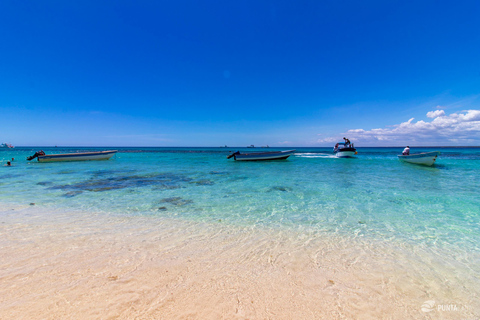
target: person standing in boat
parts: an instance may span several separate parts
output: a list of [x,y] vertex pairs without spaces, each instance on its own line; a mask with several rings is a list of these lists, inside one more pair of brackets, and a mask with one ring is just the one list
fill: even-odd
[[410,151],[410,149],[408,145],[404,150],[403,149],[402,155],[409,155]]
[[345,147],[349,147],[350,145],[351,144],[349,139],[344,137],[343,140],[344,138],[345,143]]

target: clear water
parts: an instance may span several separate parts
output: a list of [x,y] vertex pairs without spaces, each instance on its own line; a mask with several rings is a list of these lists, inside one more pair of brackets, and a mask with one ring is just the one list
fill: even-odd
[[[1,164],[15,157],[12,167],[0,166],[0,203],[29,204],[118,215],[146,215],[263,228],[283,228],[368,237],[386,242],[393,241],[408,242],[437,248],[448,247],[449,251],[480,252],[478,240],[480,233],[480,194],[477,189],[480,184],[480,148],[454,148],[416,149],[411,152],[438,150],[442,153],[435,166],[427,167],[399,162],[397,156],[402,148],[360,148],[356,159],[338,159],[334,157],[331,148],[297,148],[297,153],[287,160],[266,162],[238,162],[225,158],[233,148],[121,148],[115,157],[107,161],[67,162],[49,163],[27,162],[25,158],[41,148],[16,148],[0,151]],[[47,154],[97,150],[99,148],[42,148]]]

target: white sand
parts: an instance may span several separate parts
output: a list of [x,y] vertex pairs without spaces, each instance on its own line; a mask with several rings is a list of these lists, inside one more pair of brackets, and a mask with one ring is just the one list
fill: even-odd
[[[360,239],[346,239],[330,235],[311,234],[300,231],[245,229],[216,224],[211,225],[152,217],[112,217],[87,213],[62,212],[33,206],[18,207],[3,204],[0,208],[0,319],[370,319],[474,319],[480,317],[478,270],[470,270],[465,262],[445,262],[438,254],[407,247],[390,247]],[[425,312],[420,309],[427,300],[436,300],[433,312]],[[438,310],[440,306],[455,305],[457,310]]]

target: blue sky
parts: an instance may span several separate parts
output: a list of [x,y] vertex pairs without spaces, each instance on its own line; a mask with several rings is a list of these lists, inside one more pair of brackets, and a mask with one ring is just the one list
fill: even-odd
[[3,0],[0,4],[0,140],[17,145],[164,146],[243,146],[251,144],[277,146],[327,146],[346,135],[359,146],[426,145],[480,145],[480,1],[472,1],[287,1],[17,1]]

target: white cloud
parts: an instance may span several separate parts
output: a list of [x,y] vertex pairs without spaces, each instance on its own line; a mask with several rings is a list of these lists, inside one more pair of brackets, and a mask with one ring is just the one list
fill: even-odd
[[427,113],[427,117],[431,118],[435,118],[440,116],[444,116],[445,114],[444,110],[438,110],[434,111],[431,111]]
[[342,136],[346,136],[353,142],[366,146],[389,146],[409,144],[418,145],[480,145],[480,110],[466,110],[459,113],[445,114],[444,110],[436,110],[427,113],[427,117],[434,119],[430,121],[415,121],[413,117],[407,121],[388,128],[378,128],[369,130],[359,129],[353,129],[341,134],[337,137],[330,137],[316,141],[319,143],[329,143],[335,141],[340,141]]

